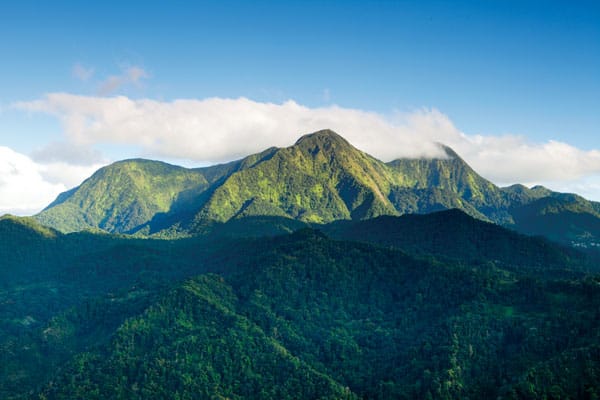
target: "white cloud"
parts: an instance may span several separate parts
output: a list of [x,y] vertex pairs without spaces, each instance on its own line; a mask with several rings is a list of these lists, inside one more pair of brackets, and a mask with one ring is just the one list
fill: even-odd
[[42,147],[34,150],[31,156],[34,161],[45,164],[58,163],[66,163],[70,165],[81,166],[87,166],[97,164],[105,164],[108,160],[102,156],[100,151],[89,146],[79,145],[67,142],[51,142]]
[[[39,100],[17,103],[15,107],[32,112],[41,112],[57,116],[62,121],[67,139],[79,145],[91,145],[99,143],[115,143],[139,146],[142,151],[152,156],[183,158],[204,162],[215,162],[229,160],[262,150],[271,146],[285,146],[293,144],[299,135],[325,128],[335,129],[356,146],[377,156],[388,159],[404,156],[442,155],[433,143],[436,139],[434,129],[441,126],[446,127],[449,123],[444,115],[434,110],[423,110],[405,117],[395,116],[402,123],[392,123],[380,114],[335,106],[308,108],[290,100],[280,104],[255,102],[246,98],[232,99],[213,98],[201,100],[178,100],[166,102],[145,99],[133,100],[123,96],[113,97],[100,97],[80,96],[63,93],[53,93]],[[459,131],[453,130],[453,134],[460,135]]]
[[78,185],[104,164],[100,163],[85,166],[75,165],[60,161],[55,161],[44,164],[36,162],[29,157],[4,146],[0,146],[0,215],[7,213],[18,215],[31,215],[38,212],[54,200],[59,193]]
[[[67,163],[67,162],[56,161],[48,164],[38,164],[41,169],[40,174],[45,182],[65,188],[70,189],[79,185],[87,178],[100,168],[109,162],[86,165],[76,165]],[[54,194],[54,198],[61,192],[59,191]]]
[[600,201],[600,174],[593,174],[595,175],[586,176],[582,178],[574,180],[558,182],[554,181],[548,182],[540,182],[544,185],[560,192],[577,193],[585,198]]
[[[15,104],[20,109],[54,115],[62,121],[67,141],[80,146],[92,146],[98,144],[135,145],[146,157],[191,159],[199,163],[226,161],[260,151],[271,146],[289,146],[302,134],[325,128],[334,129],[357,147],[385,161],[401,157],[442,157],[435,142],[445,143],[453,148],[482,175],[496,183],[507,184],[519,182],[527,184],[550,183],[556,188],[567,187],[575,182],[584,182],[587,177],[594,177],[587,187],[592,187],[600,172],[600,150],[586,151],[561,142],[532,143],[523,137],[514,135],[490,136],[464,134],[458,129],[446,115],[434,109],[423,109],[408,113],[397,113],[387,116],[378,113],[333,106],[310,108],[289,100],[280,104],[256,102],[245,98],[231,99],[216,98],[161,101],[145,99],[133,100],[123,96],[107,97],[80,96],[64,93],[52,93],[38,100]],[[140,71],[130,71],[130,80],[141,79],[145,74]],[[600,192],[594,192],[596,199],[600,199]]]
[[60,191],[66,190],[65,186],[57,183],[50,183],[45,180],[43,176],[43,168],[26,156],[16,152],[9,148],[0,146],[0,214],[11,213],[19,215],[27,215],[39,210],[50,203]]
[[88,67],[85,66],[79,63],[77,63],[73,66],[72,71],[72,75],[76,78],[82,81],[88,81],[93,76],[95,71],[94,68]]
[[120,75],[112,75],[105,79],[100,85],[98,91],[100,95],[108,95],[115,92],[120,88],[126,85],[133,85],[139,87],[141,84],[141,80],[149,77],[149,75],[143,68],[136,66],[127,67]]
[[498,137],[490,136],[479,136],[467,137],[461,142],[453,143],[457,152],[470,162],[474,168],[493,181],[500,183],[513,183],[534,184],[545,182],[555,186],[561,182],[575,181],[591,175],[600,174],[600,151],[596,150],[584,151],[568,144],[552,140],[544,143],[530,143],[524,137],[507,135]]

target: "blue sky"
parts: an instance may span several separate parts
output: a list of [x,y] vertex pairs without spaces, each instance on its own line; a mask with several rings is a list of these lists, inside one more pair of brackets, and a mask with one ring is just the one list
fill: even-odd
[[[305,132],[301,122],[309,119],[306,130],[318,121],[329,122],[327,111],[365,113],[383,125],[372,131],[391,129],[385,135],[371,132],[363,140],[357,132],[350,133],[352,143],[380,138],[382,147],[391,147],[390,138],[412,129],[422,138],[452,142],[466,159],[496,183],[545,183],[558,190],[575,190],[600,200],[600,47],[600,2],[594,1],[251,1],[185,2],[181,1],[111,2],[4,2],[0,7],[0,144],[38,165],[41,178],[55,190],[70,186],[94,167],[118,158],[145,156],[170,160],[188,165],[208,163],[238,156],[246,149],[238,146],[234,151],[214,150],[219,156],[181,151],[174,145],[162,152],[157,144],[170,140],[158,134],[131,133],[107,134],[128,116],[106,119],[107,109],[121,109],[110,102],[120,97],[135,103],[128,109],[138,113],[153,112],[181,122],[172,128],[173,141],[193,140],[186,127],[208,144],[239,142],[240,138],[228,131],[211,134],[201,123],[187,125],[184,109],[193,114],[237,118],[230,110],[262,115],[261,119],[239,118],[250,125],[223,123],[232,129],[247,130],[247,153],[270,141],[281,146]],[[526,158],[528,151],[541,159],[551,156],[583,163],[569,175],[532,173],[547,170],[547,160],[537,167],[518,160],[513,164],[524,167],[522,180],[518,168],[499,174],[485,160],[510,162],[510,143]],[[289,128],[285,139],[267,133],[272,126]],[[235,102],[206,103],[206,99],[247,99],[246,108]],[[62,169],[86,166],[61,178],[56,164],[62,162]],[[366,149],[378,156],[394,157],[374,146]],[[174,106],[179,99],[197,100],[198,104]],[[90,127],[72,127],[76,119],[90,121]],[[75,149],[91,158],[73,161]],[[304,108],[300,117],[297,108],[282,106],[289,101]],[[57,93],[73,96],[67,100],[46,97]],[[259,113],[268,104],[281,107]],[[292,114],[296,124],[281,122]],[[72,149],[61,155],[60,145]],[[219,119],[205,125],[220,126]],[[86,110],[77,107],[90,100]],[[431,130],[445,131],[436,136]]]

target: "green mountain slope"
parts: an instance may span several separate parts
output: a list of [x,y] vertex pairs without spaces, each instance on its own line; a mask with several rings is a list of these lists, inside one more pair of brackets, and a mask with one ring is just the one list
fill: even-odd
[[122,398],[135,399],[160,398],[228,398],[232,399],[255,398],[289,399],[296,398],[333,399],[350,399],[355,397],[341,385],[292,354],[275,339],[237,310],[239,300],[231,288],[220,276],[206,275],[186,282],[169,293],[139,316],[126,321],[118,330],[111,344],[109,353],[104,355],[85,353],[77,357],[71,367],[44,392],[46,398],[69,399],[78,393],[84,394],[86,399]]
[[[33,238],[37,237],[54,238],[61,233],[56,230],[48,227],[42,224],[35,219],[30,217],[18,217],[7,214],[0,217],[0,234],[4,239],[9,241],[18,240],[25,234],[29,235]],[[29,241],[25,240],[22,242],[10,242],[16,247],[27,243]]]
[[208,186],[207,180],[200,172],[159,162],[138,159],[119,162],[99,170],[77,188],[59,196],[57,200],[36,216],[37,221],[65,232],[70,232],[93,228],[110,232],[123,233],[129,232],[152,219],[157,214],[175,210],[179,207],[184,207]]
[[514,228],[528,234],[543,235],[555,240],[585,248],[600,248],[600,213],[597,209],[598,203],[590,202],[577,195],[552,193],[548,197],[543,197],[522,206],[516,207],[511,210],[514,222]]
[[259,215],[286,216],[303,221],[318,222],[327,222],[338,219],[359,218],[366,218],[377,215],[395,213],[394,208],[387,197],[392,177],[385,165],[354,148],[340,136],[330,131],[321,131],[303,137],[292,147],[277,150],[268,158],[249,168],[243,169],[232,174],[215,190],[196,216],[196,223],[207,221],[216,221],[223,222],[233,218]]
[[86,229],[99,229],[109,232],[175,237],[206,232],[214,224],[249,217],[276,217],[289,218],[306,223],[327,223],[337,220],[362,220],[384,215],[399,215],[409,213],[427,213],[456,207],[476,218],[510,227],[524,233],[540,234],[569,245],[593,247],[600,243],[600,205],[575,196],[555,193],[541,187],[529,189],[520,185],[500,188],[480,176],[451,149],[441,145],[446,157],[434,159],[399,159],[386,164],[353,147],[335,132],[324,130],[301,137],[292,147],[272,148],[231,163],[196,169],[186,169],[152,161],[133,160],[116,163],[100,170],[79,187],[63,194],[35,218],[42,223],[64,232]]
[[393,194],[397,208],[411,212],[417,212],[421,213],[443,209],[459,208],[476,217],[502,223],[509,217],[504,210],[507,205],[506,198],[498,187],[480,176],[449,147],[441,145],[447,157],[438,159],[400,159],[387,163],[392,169],[405,178],[405,184],[396,190]]
[[[317,231],[306,229],[281,237],[234,241],[201,256],[184,256],[189,249],[207,247],[197,239],[171,243],[170,256],[163,252],[165,273],[172,262],[202,263],[205,270],[220,270],[219,275],[203,274],[176,284],[171,289],[124,286],[125,290],[110,289],[111,295],[84,302],[49,319],[20,328],[27,333],[15,347],[12,341],[1,342],[7,364],[1,364],[0,392],[3,398],[71,399],[76,398],[344,398],[514,398],[559,390],[562,397],[578,398],[583,393],[598,393],[600,362],[593,347],[598,344],[600,296],[597,280],[578,276],[567,281],[548,279],[539,271],[515,272],[489,265],[471,265],[468,260],[440,262],[431,257],[415,258],[400,251],[367,244],[333,241]],[[22,378],[20,386],[7,384],[29,370],[22,367],[33,359],[38,361],[36,372],[46,367],[47,375],[39,375],[38,386]],[[122,274],[136,272],[136,266],[124,264]],[[110,256],[101,263],[123,263]],[[55,354],[62,345],[61,358]],[[62,279],[73,279],[70,273]]]
[[142,311],[166,284],[175,280],[205,272],[208,246],[215,251],[219,249],[218,244],[206,245],[201,240],[172,242],[161,240],[138,239],[85,232],[65,235],[51,230],[28,218],[5,217],[0,219],[0,399],[10,398],[9,394],[27,392],[46,379],[77,352],[108,342],[114,331],[126,318]]
[[38,271],[39,267],[31,260],[52,259],[58,258],[60,251],[55,247],[56,239],[61,233],[44,226],[32,218],[15,217],[8,215],[0,217],[0,236],[1,240],[0,251],[0,287],[7,286],[21,280],[25,281],[43,271]]
[[485,222],[471,217],[459,210],[455,209],[422,215],[385,216],[363,221],[339,221],[326,225],[321,228],[329,237],[345,240],[365,242],[397,248],[418,255],[431,254],[437,257],[466,261],[472,264],[483,264],[488,263],[512,271],[530,272],[537,271],[547,276],[568,277],[570,272],[598,271],[597,259],[589,258],[584,254],[569,247],[557,245],[544,238],[525,236],[492,223]]

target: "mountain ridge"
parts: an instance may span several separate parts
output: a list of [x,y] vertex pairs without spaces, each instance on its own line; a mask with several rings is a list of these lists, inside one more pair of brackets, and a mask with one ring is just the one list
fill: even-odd
[[535,229],[548,214],[541,199],[547,198],[559,203],[564,211],[578,213],[574,226],[558,227],[550,238],[567,244],[590,245],[600,240],[600,231],[595,220],[600,221],[600,205],[573,195],[556,193],[540,187],[528,188],[516,185],[501,189],[478,174],[456,152],[447,146],[439,144],[447,158],[398,159],[385,163],[355,148],[345,138],[330,130],[326,129],[302,136],[291,146],[283,148],[272,147],[263,151],[229,163],[200,168],[189,169],[155,161],[136,159],[117,162],[99,170],[78,187],[62,194],[35,218],[42,223],[64,232],[93,228],[115,233],[135,233],[139,235],[161,235],[167,237],[198,234],[208,225],[251,216],[267,216],[286,217],[309,223],[327,223],[337,220],[361,220],[379,216],[431,212],[445,209],[458,208],[479,219],[510,227],[521,232],[541,234]]
[[[2,238],[25,239],[34,251],[21,251],[18,260],[4,257],[15,252],[15,245],[0,240],[3,263],[0,297],[0,381],[0,397],[9,399],[134,398],[299,398],[394,398],[550,398],[549,392],[572,398],[584,398],[583,391],[597,388],[599,295],[598,277],[576,269],[567,279],[557,278],[546,268],[513,268],[497,262],[501,255],[488,252],[475,262],[465,257],[450,259],[441,257],[448,247],[434,236],[441,225],[477,236],[480,225],[509,238],[516,235],[500,227],[476,220],[457,210],[434,214],[378,218],[340,223],[380,225],[376,230],[359,228],[373,243],[330,239],[328,233],[309,228],[273,237],[240,238],[203,237],[175,240],[136,239],[128,236],[75,233],[46,238],[39,231],[31,241],[26,221],[7,219],[0,227],[18,227],[20,232],[2,231]],[[391,225],[407,223],[428,231],[419,242],[435,252],[416,256],[371,234],[390,232]],[[524,246],[537,254],[536,240],[517,235]],[[463,235],[443,235],[457,248],[467,240]],[[524,266],[538,264],[526,250]],[[578,263],[573,259],[562,266],[567,272]],[[497,240],[488,235],[490,245]],[[562,253],[560,246],[548,244]]]

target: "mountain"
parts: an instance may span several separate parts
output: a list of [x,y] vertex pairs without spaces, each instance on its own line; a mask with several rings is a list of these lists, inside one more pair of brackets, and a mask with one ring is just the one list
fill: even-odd
[[[521,260],[534,257],[517,268],[494,260],[502,253],[482,252],[484,258],[476,261],[458,254],[438,258],[433,252],[410,255],[381,238],[372,237],[373,244],[333,240],[322,232],[308,228],[276,237],[226,239],[209,235],[177,240],[155,240],[89,233],[43,235],[17,220],[9,221],[15,240],[26,237],[31,248],[45,246],[45,250],[23,255],[20,261],[3,265],[7,277],[0,292],[0,397],[8,399],[137,398],[349,398],[539,398],[548,397],[583,398],[598,394],[600,297],[598,279],[565,263],[570,279],[555,278],[547,269],[534,268],[539,247],[536,242],[516,234]],[[466,230],[455,224],[479,225],[471,217],[451,211],[454,215],[435,214],[437,223],[423,223],[423,247],[436,250],[436,231]],[[431,216],[406,216],[399,218],[386,217],[354,222],[372,224],[368,232],[402,232],[401,220]],[[572,252],[546,241],[554,254],[568,260]],[[11,252],[2,239],[0,253]],[[469,235],[459,234],[454,248]],[[39,273],[22,275],[24,269]]]
[[[444,158],[382,162],[358,150],[330,130],[303,136],[292,147],[269,149],[237,161],[205,168],[187,169],[153,161],[129,159],[101,169],[75,189],[65,193],[35,218],[0,217],[0,399],[202,398],[261,399],[311,398],[332,399],[597,398],[600,393],[600,284],[598,256],[580,251],[594,247],[598,237],[600,205],[573,195],[517,185],[500,189],[478,175],[452,150],[443,146]],[[567,247],[544,238],[522,235],[499,224],[576,246]]]
[[415,255],[434,255],[441,259],[461,260],[473,264],[490,264],[515,272],[529,272],[537,271],[547,276],[568,278],[571,272],[579,273],[597,271],[598,258],[590,258],[571,247],[558,245],[542,237],[533,237],[520,234],[497,225],[473,218],[457,209],[421,215],[383,216],[368,220],[354,221],[339,221],[320,227],[330,237],[342,240],[349,240],[393,247]]
[[62,194],[42,212],[35,217],[41,223],[65,232],[70,232],[88,229],[98,229],[115,233],[126,233],[149,221],[157,214],[175,210],[193,203],[195,197],[209,185],[206,179],[199,171],[182,168],[160,162],[137,159],[118,162],[100,169],[78,187]]
[[302,137],[291,147],[270,149],[231,163],[196,169],[186,169],[154,161],[130,160],[116,163],[101,169],[77,188],[62,194],[35,218],[44,224],[64,232],[98,228],[107,232],[174,237],[198,234],[211,230],[213,225],[247,217],[284,217],[307,223],[327,223],[338,220],[364,220],[383,215],[422,213],[457,208],[476,218],[506,226],[524,233],[540,234],[569,245],[592,248],[600,243],[600,205],[577,196],[557,193],[541,187],[529,188],[519,185],[503,188],[498,187],[479,175],[449,147],[440,145],[444,157],[429,159],[400,159],[384,163],[355,148],[335,132],[325,129]]
[[133,232],[141,230],[153,233],[175,225],[184,231],[195,231],[210,222],[223,222],[234,218],[257,215],[284,216],[311,222],[329,222],[337,219],[360,218],[397,213],[388,196],[394,177],[392,171],[383,163],[354,148],[343,138],[331,131],[321,131],[302,137],[292,147],[280,149],[273,148],[233,163],[205,168],[190,170],[150,161],[134,160],[116,163],[100,170],[78,188],[64,194],[36,217],[40,222],[64,231],[72,231],[88,228],[97,228],[110,232]]
[[396,212],[388,197],[392,176],[384,164],[351,146],[345,139],[331,131],[322,131],[309,135],[303,136],[291,147],[277,150],[257,164],[234,173],[215,189],[196,217],[196,222],[209,220],[222,222],[241,216],[265,215],[286,216],[303,221],[320,223],[340,219],[357,218],[361,219]]
[[33,259],[54,258],[59,253],[55,246],[56,238],[62,235],[58,231],[44,226],[32,218],[24,217],[15,217],[10,215],[0,216],[0,236],[2,243],[0,247],[0,258],[1,262],[0,275],[0,288],[18,281],[25,281],[39,273],[37,264],[28,262]]
[[391,194],[402,213],[424,213],[444,209],[459,208],[478,218],[503,223],[510,220],[510,215],[506,212],[506,208],[509,203],[502,190],[479,175],[449,147],[440,145],[446,157],[437,159],[397,159],[388,164],[395,172],[404,178],[404,184],[399,187]]
[[44,398],[70,398],[77,393],[85,393],[87,399],[119,398],[137,399],[156,398],[271,398],[275,399],[310,398],[355,399],[354,395],[344,386],[288,350],[272,335],[240,312],[238,299],[231,286],[217,275],[204,275],[190,280],[170,291],[140,314],[124,322],[117,330],[105,354],[86,352],[79,355],[58,379],[44,389]]
[[565,241],[578,247],[589,248],[600,247],[598,232],[600,232],[600,203],[590,202],[579,196],[572,194],[550,193],[549,195],[512,209],[514,228],[528,234],[543,235],[557,241]]
[[54,238],[61,233],[54,229],[48,227],[42,224],[35,219],[30,217],[18,217],[8,214],[0,216],[0,235],[6,240],[10,240],[10,244],[16,248],[28,243],[27,237],[36,238],[34,237]]

